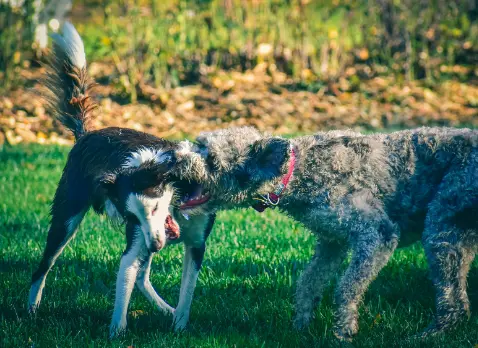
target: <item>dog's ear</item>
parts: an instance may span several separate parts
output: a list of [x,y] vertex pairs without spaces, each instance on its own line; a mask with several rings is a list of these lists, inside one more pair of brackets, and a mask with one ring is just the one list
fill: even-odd
[[131,174],[130,179],[133,191],[140,192],[147,189],[147,188],[154,187],[160,184],[163,180],[163,176],[164,172],[156,165],[153,165],[137,170]]
[[253,143],[248,154],[248,159],[245,164],[245,167],[250,176],[250,179],[257,182],[261,182],[273,179],[280,175],[282,166],[284,162],[289,156],[289,145],[286,140],[278,137],[272,137],[274,138],[262,139]]
[[139,192],[151,187],[154,187],[164,182],[169,172],[174,166],[177,160],[174,151],[170,150],[163,153],[154,160],[148,161],[143,163],[138,167],[125,173],[129,177],[133,190]]
[[173,149],[165,152],[160,155],[157,162],[156,163],[156,167],[159,173],[160,172],[165,173],[172,169],[176,163],[177,161],[176,155]]
[[168,171],[173,167],[174,163],[169,157],[163,161],[159,162],[154,162],[146,163],[141,166],[129,174],[129,180],[131,187],[134,192],[141,192],[150,196],[154,196],[159,186],[163,184],[168,181],[169,177]]

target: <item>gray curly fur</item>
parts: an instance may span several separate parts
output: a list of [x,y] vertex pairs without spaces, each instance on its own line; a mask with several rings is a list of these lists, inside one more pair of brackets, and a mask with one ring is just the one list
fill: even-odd
[[200,181],[213,196],[207,204],[194,212],[200,213],[253,205],[257,197],[273,190],[287,170],[289,159],[289,145],[293,145],[297,155],[297,162],[292,179],[282,198],[278,208],[310,229],[318,238],[315,254],[298,281],[295,299],[295,327],[300,329],[308,325],[313,316],[313,311],[330,279],[335,275],[347,254],[351,250],[351,262],[337,284],[335,298],[337,308],[334,332],[341,339],[350,339],[358,331],[358,307],[368,286],[386,264],[397,246],[407,245],[421,238],[426,252],[436,293],[436,320],[422,335],[432,334],[453,326],[461,319],[469,315],[469,303],[466,291],[466,277],[478,245],[478,131],[469,129],[423,128],[387,134],[364,135],[349,131],[323,132],[290,140],[261,134],[254,128],[227,129],[206,133],[197,138],[197,143],[184,143],[177,155],[177,171],[184,179]]

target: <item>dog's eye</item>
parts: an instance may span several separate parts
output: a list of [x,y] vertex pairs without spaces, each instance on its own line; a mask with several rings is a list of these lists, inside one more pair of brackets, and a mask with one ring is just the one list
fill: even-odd
[[158,202],[155,207],[153,209],[151,213],[153,216],[155,215],[158,209]]

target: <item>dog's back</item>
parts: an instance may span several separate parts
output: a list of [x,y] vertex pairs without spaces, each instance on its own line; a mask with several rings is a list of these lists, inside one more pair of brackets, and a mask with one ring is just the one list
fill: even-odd
[[[416,130],[398,132],[381,136],[386,147],[388,156],[388,164],[396,185],[394,192],[387,204],[390,217],[400,225],[403,232],[418,233],[422,231],[430,203],[445,190],[455,193],[457,201],[466,201],[468,196],[471,201],[467,204],[476,205],[478,167],[477,163],[478,143],[478,131],[467,129],[439,128],[421,128]],[[444,184],[448,176],[453,176],[464,183]]]

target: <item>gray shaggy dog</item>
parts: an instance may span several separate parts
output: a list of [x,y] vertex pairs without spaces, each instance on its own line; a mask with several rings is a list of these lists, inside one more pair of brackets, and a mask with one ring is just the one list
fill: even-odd
[[335,291],[336,315],[334,334],[341,339],[350,340],[358,330],[358,306],[368,286],[387,263],[395,249],[421,239],[425,250],[436,292],[436,320],[421,336],[436,333],[453,326],[460,320],[469,316],[469,302],[466,290],[466,278],[478,246],[478,131],[466,129],[436,128],[423,128],[386,134],[364,135],[350,131],[323,132],[290,140],[264,135],[251,127],[220,130],[202,134],[195,143],[184,142],[178,151],[176,172],[182,179],[200,182],[209,196],[209,201],[196,205],[183,205],[185,214],[202,214],[232,208],[254,206],[259,198],[275,190],[291,167],[291,153],[296,157],[292,176],[277,205],[278,209],[303,224],[317,236],[315,254],[298,281],[296,292],[294,326],[299,329],[306,327],[313,317],[313,311],[330,279],[335,275],[350,250],[351,261],[338,283]]

